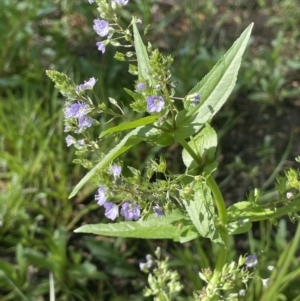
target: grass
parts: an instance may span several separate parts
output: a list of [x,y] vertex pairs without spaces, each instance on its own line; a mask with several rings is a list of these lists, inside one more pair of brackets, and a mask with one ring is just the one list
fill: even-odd
[[[73,200],[68,200],[68,194],[86,172],[72,163],[75,153],[66,147],[62,113],[63,101],[43,74],[45,69],[54,68],[67,73],[79,83],[93,75],[98,79],[96,93],[104,101],[110,96],[127,103],[128,99],[120,87],[133,85],[132,78],[127,75],[126,67],[115,64],[110,51],[101,58],[94,47],[95,37],[91,29],[94,9],[86,3],[53,2],[49,7],[48,1],[23,1],[5,0],[0,3],[0,31],[4,33],[0,49],[0,192],[0,300],[48,300],[50,295],[58,301],[72,300],[143,300],[141,292],[146,280],[138,268],[138,262],[159,245],[171,256],[171,266],[179,269],[185,287],[182,298],[201,288],[202,283],[196,272],[213,260],[213,256],[205,258],[209,242],[200,240],[182,245],[166,242],[130,240],[75,235],[72,231],[83,222],[98,222],[103,214],[93,200],[94,186],[90,185]],[[290,122],[290,127],[286,127],[284,117],[296,107],[299,96],[299,56],[296,51],[297,46],[300,8],[291,1],[255,1],[255,7],[250,7],[247,1],[228,1],[228,6],[220,7],[212,1],[204,1],[202,6],[194,6],[194,1],[179,2],[172,8],[166,3],[138,1],[129,5],[129,12],[135,11],[147,23],[154,19],[158,22],[149,31],[149,39],[167,51],[171,51],[175,56],[174,75],[179,82],[182,93],[189,90],[214,64],[237,35],[230,33],[240,31],[244,24],[259,14],[265,17],[266,23],[256,25],[266,29],[267,34],[261,36],[256,32],[239,76],[239,80],[229,104],[225,107],[215,125],[221,130],[220,169],[217,177],[228,200],[235,201],[245,198],[250,187],[263,186],[273,171],[280,172],[297,154],[299,144],[295,139],[279,168],[276,167],[286,149],[281,147],[277,140],[289,141],[291,130],[296,124],[293,118]],[[266,267],[270,264],[276,265],[273,290],[265,291],[260,283],[253,281],[245,300],[277,300],[280,291],[289,300],[296,300],[300,292],[296,285],[300,275],[295,247],[299,241],[298,232],[289,222],[283,219],[275,230],[266,223],[257,224],[248,237],[240,236],[231,241],[230,259],[247,252],[256,253],[261,257],[261,270],[267,279],[271,273]],[[254,142],[253,151],[247,158],[243,143],[227,146],[226,141],[237,133],[246,136],[248,127],[261,131],[254,141],[242,140],[246,143]],[[127,159],[134,166],[142,166],[146,156],[155,157],[160,149],[152,152],[145,148],[141,154],[136,148]],[[165,150],[174,171],[180,168],[177,146]],[[254,125],[249,123],[252,109],[257,117]],[[279,130],[270,120],[281,121],[282,126]],[[124,11],[123,20],[131,19],[131,14]],[[273,189],[267,184],[265,194]],[[285,247],[295,234],[295,240]],[[103,145],[103,152],[110,148]]]

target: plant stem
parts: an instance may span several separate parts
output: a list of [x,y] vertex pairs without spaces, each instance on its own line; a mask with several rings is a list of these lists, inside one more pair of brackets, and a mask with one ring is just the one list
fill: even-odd
[[[220,233],[224,242],[224,246],[220,247],[213,277],[212,276],[211,283],[212,285],[216,285],[218,283],[219,277],[222,272],[223,267],[226,262],[227,256],[228,232],[227,227],[227,212],[224,200],[221,192],[213,177],[210,175],[207,179],[207,184],[210,188],[213,195],[218,212],[219,217],[221,225],[220,226]],[[184,140],[180,140],[179,142],[192,157],[197,164],[201,164],[201,157],[195,153],[188,143]]]
[[224,246],[220,247],[214,273],[211,282],[212,285],[216,285],[218,283],[220,274],[222,273],[222,269],[225,263],[226,263],[227,255],[228,236],[227,223],[227,212],[224,200],[219,188],[214,179],[211,175],[210,175],[207,180],[207,184],[208,184],[211,190],[214,197],[218,212],[221,224],[221,229],[220,233],[224,242]]

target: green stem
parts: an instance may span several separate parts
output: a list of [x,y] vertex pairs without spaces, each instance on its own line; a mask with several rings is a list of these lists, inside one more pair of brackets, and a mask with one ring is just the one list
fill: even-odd
[[201,163],[201,159],[199,155],[197,155],[187,142],[183,139],[178,141],[183,147],[192,157],[199,166]]
[[225,245],[221,247],[220,247],[214,273],[211,282],[212,285],[216,285],[218,283],[220,274],[222,273],[222,269],[227,259],[227,249],[228,241],[227,218],[227,212],[224,200],[220,190],[213,177],[210,175],[207,180],[207,184],[208,184],[212,192],[217,207],[220,220],[221,224],[221,230],[220,232]]
[[[220,247],[214,273],[210,283],[214,286],[218,283],[219,277],[222,272],[223,267],[226,262],[227,256],[228,234],[227,225],[227,212],[224,200],[221,192],[213,177],[210,175],[207,179],[207,183],[211,190],[214,197],[215,203],[217,208],[220,221],[221,225],[220,226],[220,232],[225,245]],[[190,154],[197,164],[201,164],[201,159],[199,155],[198,156],[185,140],[180,140],[179,142],[186,150]]]
[[213,177],[210,175],[207,179],[207,183],[209,186],[211,190],[215,200],[218,211],[221,224],[225,227],[226,227],[227,223],[227,212],[224,200],[221,192]]

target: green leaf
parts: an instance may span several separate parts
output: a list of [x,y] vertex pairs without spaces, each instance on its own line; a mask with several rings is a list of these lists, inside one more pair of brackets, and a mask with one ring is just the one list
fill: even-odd
[[251,223],[249,219],[240,219],[239,221],[233,222],[228,224],[228,234],[231,235],[235,235],[244,233],[248,232],[251,228],[252,226],[252,221]]
[[173,139],[173,135],[165,132],[156,128],[154,128],[150,126],[144,126],[137,134],[137,136],[143,139],[143,141],[147,141],[146,142],[155,144],[159,146],[168,146],[172,144],[174,140]]
[[123,123],[119,125],[108,129],[102,132],[99,137],[100,138],[104,137],[105,135],[113,133],[127,130],[139,127],[143,125],[150,124],[157,120],[157,116],[148,116],[131,122]]
[[[206,165],[211,164],[214,160],[215,153],[217,145],[217,135],[213,128],[207,123],[198,135],[190,140],[189,145],[202,161],[202,165]],[[182,154],[183,161],[185,165],[189,169],[198,165],[191,156],[184,147]]]
[[140,35],[136,26],[135,22],[133,22],[134,43],[137,58],[138,66],[139,80],[146,80],[153,85],[154,85],[153,80],[149,74],[148,71],[150,66],[149,59],[145,45],[144,45]]
[[180,211],[176,210],[171,213],[166,215],[163,217],[158,217],[154,214],[152,214],[145,220],[129,221],[107,224],[84,225],[74,231],[78,233],[92,233],[98,235],[138,238],[149,239],[172,239],[175,241],[185,242],[197,237],[198,235],[194,228],[191,224],[189,218]]
[[227,211],[228,222],[234,222],[246,219],[249,219],[251,222],[276,218],[280,218],[281,216],[295,212],[296,214],[300,209],[300,199],[299,199],[283,206],[270,209],[260,206],[256,203],[244,201],[236,203],[229,207]]
[[176,118],[177,129],[175,132],[175,140],[177,141],[196,134],[207,121],[209,120],[218,112],[229,96],[234,87],[242,56],[245,50],[253,26],[253,22],[241,35],[227,52],[212,69],[188,94],[199,93],[201,97],[201,104],[198,105],[188,110],[183,110],[179,112]]
[[212,197],[211,192],[208,186],[204,184],[200,181],[196,181],[194,185],[194,196],[193,200],[188,201],[183,199],[183,203],[195,227],[201,236],[209,238],[214,242],[218,244],[223,246],[224,244],[220,234],[217,230],[215,225],[214,220],[216,216]]
[[49,78],[55,83],[55,88],[59,90],[62,95],[68,98],[76,98],[75,87],[71,79],[66,75],[57,71],[53,70],[46,70],[46,73]]
[[76,194],[94,175],[100,170],[106,167],[113,160],[129,149],[133,146],[142,141],[142,138],[136,136],[137,134],[143,127],[140,127],[130,132],[120,141],[118,145],[105,155],[103,159],[91,170],[87,173],[75,187],[71,193],[69,197],[70,198],[76,195]]

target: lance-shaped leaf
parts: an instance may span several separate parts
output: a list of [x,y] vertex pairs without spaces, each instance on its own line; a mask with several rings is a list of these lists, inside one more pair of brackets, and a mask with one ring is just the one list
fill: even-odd
[[294,212],[296,213],[300,211],[300,199],[296,199],[292,202],[284,205],[284,206],[272,208],[267,208],[260,206],[256,203],[245,201],[239,202],[234,204],[227,209],[227,215],[229,223],[243,220],[248,218],[250,222],[260,221],[274,218],[274,219],[282,217],[284,215]]
[[233,45],[206,76],[187,94],[199,93],[201,97],[201,103],[198,105],[187,110],[183,110],[179,112],[176,118],[177,129],[175,132],[175,141],[180,140],[196,134],[207,121],[209,120],[218,112],[229,96],[234,87],[242,56],[245,50],[253,25],[252,23],[241,35],[235,42]]
[[112,236],[132,238],[155,239],[172,239],[175,241],[185,242],[193,239],[197,237],[198,233],[191,223],[188,217],[178,210],[173,211],[173,212],[162,217],[157,217],[155,214],[151,214],[146,220],[130,221],[121,222],[106,224],[95,224],[85,225],[75,230],[75,232],[84,233],[92,233],[97,235]]
[[220,234],[216,228],[214,220],[216,216],[212,197],[211,192],[208,185],[204,185],[201,181],[196,181],[193,188],[194,192],[194,196],[193,200],[183,200],[184,205],[195,227],[201,236],[209,238],[214,242],[220,245],[224,245],[223,241]]
[[139,79],[141,80],[142,79],[147,80],[153,85],[154,85],[153,80],[148,73],[150,69],[149,59],[145,45],[144,45],[138,30],[136,26],[135,22],[133,22],[134,43],[137,58],[138,66]]
[[104,131],[100,134],[99,138],[101,138],[108,134],[119,132],[132,129],[145,125],[153,123],[157,118],[157,116],[146,116],[148,117],[141,118],[137,120],[130,122],[123,123],[117,126],[113,127],[110,128]]

